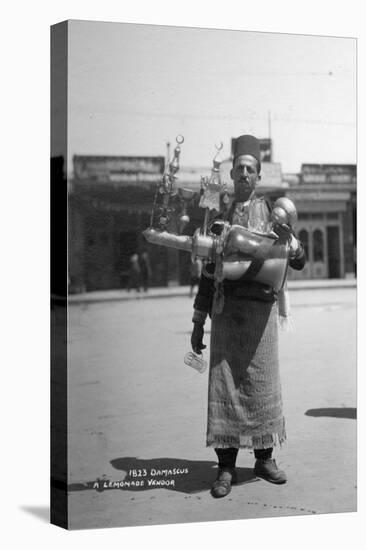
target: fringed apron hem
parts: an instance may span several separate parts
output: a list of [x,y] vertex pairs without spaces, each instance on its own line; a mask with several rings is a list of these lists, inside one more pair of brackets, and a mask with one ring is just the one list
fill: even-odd
[[232,447],[237,448],[256,449],[260,450],[282,445],[286,439],[286,434],[285,431],[281,433],[266,434],[262,436],[244,436],[244,435],[236,437],[228,436],[218,436],[208,437],[206,441],[206,446],[214,448],[230,448]]

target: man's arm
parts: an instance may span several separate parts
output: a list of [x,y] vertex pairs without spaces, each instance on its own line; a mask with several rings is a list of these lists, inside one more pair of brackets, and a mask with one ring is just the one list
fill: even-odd
[[306,256],[305,252],[304,247],[300,240],[297,239],[294,234],[292,234],[290,244],[290,251],[289,264],[292,269],[297,270],[301,270],[304,268],[306,261]]
[[289,259],[289,263],[290,267],[296,270],[301,270],[304,268],[306,261],[306,257],[305,253],[304,248],[301,242],[295,235],[293,229],[289,225],[283,224],[276,224],[273,229],[282,241],[288,241],[290,246]]
[[213,277],[208,276],[202,271],[200,279],[198,291],[194,303],[194,309],[205,313],[206,315],[211,313],[213,297],[214,293],[214,281],[213,276],[215,268],[215,264],[211,263],[206,265],[206,272]]
[[[194,352],[200,354],[202,349],[206,347],[203,343],[204,329],[204,325],[208,314],[211,313],[213,297],[215,288],[214,287],[214,279],[206,275],[202,271],[199,284],[199,288],[194,303],[194,310],[192,320],[194,326],[191,337],[191,344]],[[215,264],[207,264],[206,269],[207,273],[213,275],[215,268]]]

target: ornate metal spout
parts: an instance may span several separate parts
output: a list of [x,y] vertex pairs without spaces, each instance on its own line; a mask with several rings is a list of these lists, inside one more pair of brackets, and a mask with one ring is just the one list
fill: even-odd
[[180,135],[179,134],[176,138],[177,145],[174,150],[174,156],[172,160],[169,164],[169,175],[170,177],[174,177],[174,176],[178,171],[180,167],[179,162],[181,150],[180,146],[184,141],[184,137]]
[[192,237],[185,235],[177,235],[173,233],[169,233],[168,231],[161,231],[151,228],[144,230],[143,234],[147,241],[151,243],[176,249],[183,250],[190,252],[192,251]]
[[[183,188],[177,190],[176,182],[181,150],[180,146],[185,139],[181,136],[177,136],[173,159],[169,162],[157,190],[154,203],[150,228],[142,232],[149,243],[190,252],[192,260],[201,259],[204,264],[211,262],[216,263],[215,278],[221,282],[224,278],[235,280],[243,276],[255,260],[257,266],[251,279],[270,285],[277,291],[283,286],[286,276],[288,264],[289,245],[278,237],[273,231],[268,234],[255,233],[244,227],[220,220],[209,223],[210,211],[221,211],[220,196],[227,193],[225,184],[221,183],[220,172],[222,143],[217,144],[210,177],[201,178],[201,195],[199,206],[206,210],[202,227],[197,229],[193,236],[179,235],[169,231],[170,216],[175,210],[172,198],[173,196],[182,208],[178,221],[181,230],[188,221],[187,205],[195,196],[195,191]],[[272,216],[272,222],[292,226],[297,216],[294,204],[288,199],[284,197],[276,201]],[[158,211],[157,227],[152,227]],[[158,195],[162,199],[158,205]]]
[[215,145],[216,149],[216,153],[213,159],[213,164],[210,178],[201,178],[201,198],[199,204],[200,208],[205,208],[205,215],[203,225],[203,233],[206,235],[210,212],[212,210],[220,211],[220,196],[222,189],[222,185],[220,175],[221,160],[220,155],[224,144],[221,142]]
[[172,198],[177,195],[177,187],[176,183],[177,177],[177,173],[180,167],[179,161],[180,159],[181,149],[180,145],[184,142],[184,137],[179,134],[176,138],[177,144],[174,150],[174,154],[172,160],[167,162],[163,176],[157,187],[150,219],[150,228],[152,228],[158,216],[157,224],[160,229],[167,229],[168,226],[171,219],[171,214],[176,210],[172,204]]

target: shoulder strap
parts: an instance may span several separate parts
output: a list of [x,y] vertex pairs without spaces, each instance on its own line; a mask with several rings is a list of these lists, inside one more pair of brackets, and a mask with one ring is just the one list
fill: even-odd
[[261,260],[257,259],[252,261],[247,270],[240,278],[241,281],[248,281],[253,280],[263,266],[264,260]]

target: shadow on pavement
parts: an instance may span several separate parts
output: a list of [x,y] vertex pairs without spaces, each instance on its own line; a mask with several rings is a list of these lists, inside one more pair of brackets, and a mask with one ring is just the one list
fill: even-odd
[[[191,494],[209,490],[217,475],[217,463],[213,461],[196,461],[171,458],[141,459],[134,457],[122,457],[111,461],[112,466],[122,474],[118,480],[110,480],[104,477],[85,483],[73,483],[68,486],[68,491],[94,490],[100,492],[111,490],[143,491],[162,488],[187,494]],[[237,467],[238,485],[258,481],[251,468]]]
[[342,418],[357,419],[357,409],[348,407],[340,407],[338,408],[324,408],[310,409],[305,412],[305,415],[315,417],[327,417]]
[[47,506],[21,506],[20,509],[27,513],[31,514],[32,515],[45,522],[49,523],[50,521],[50,508]]

